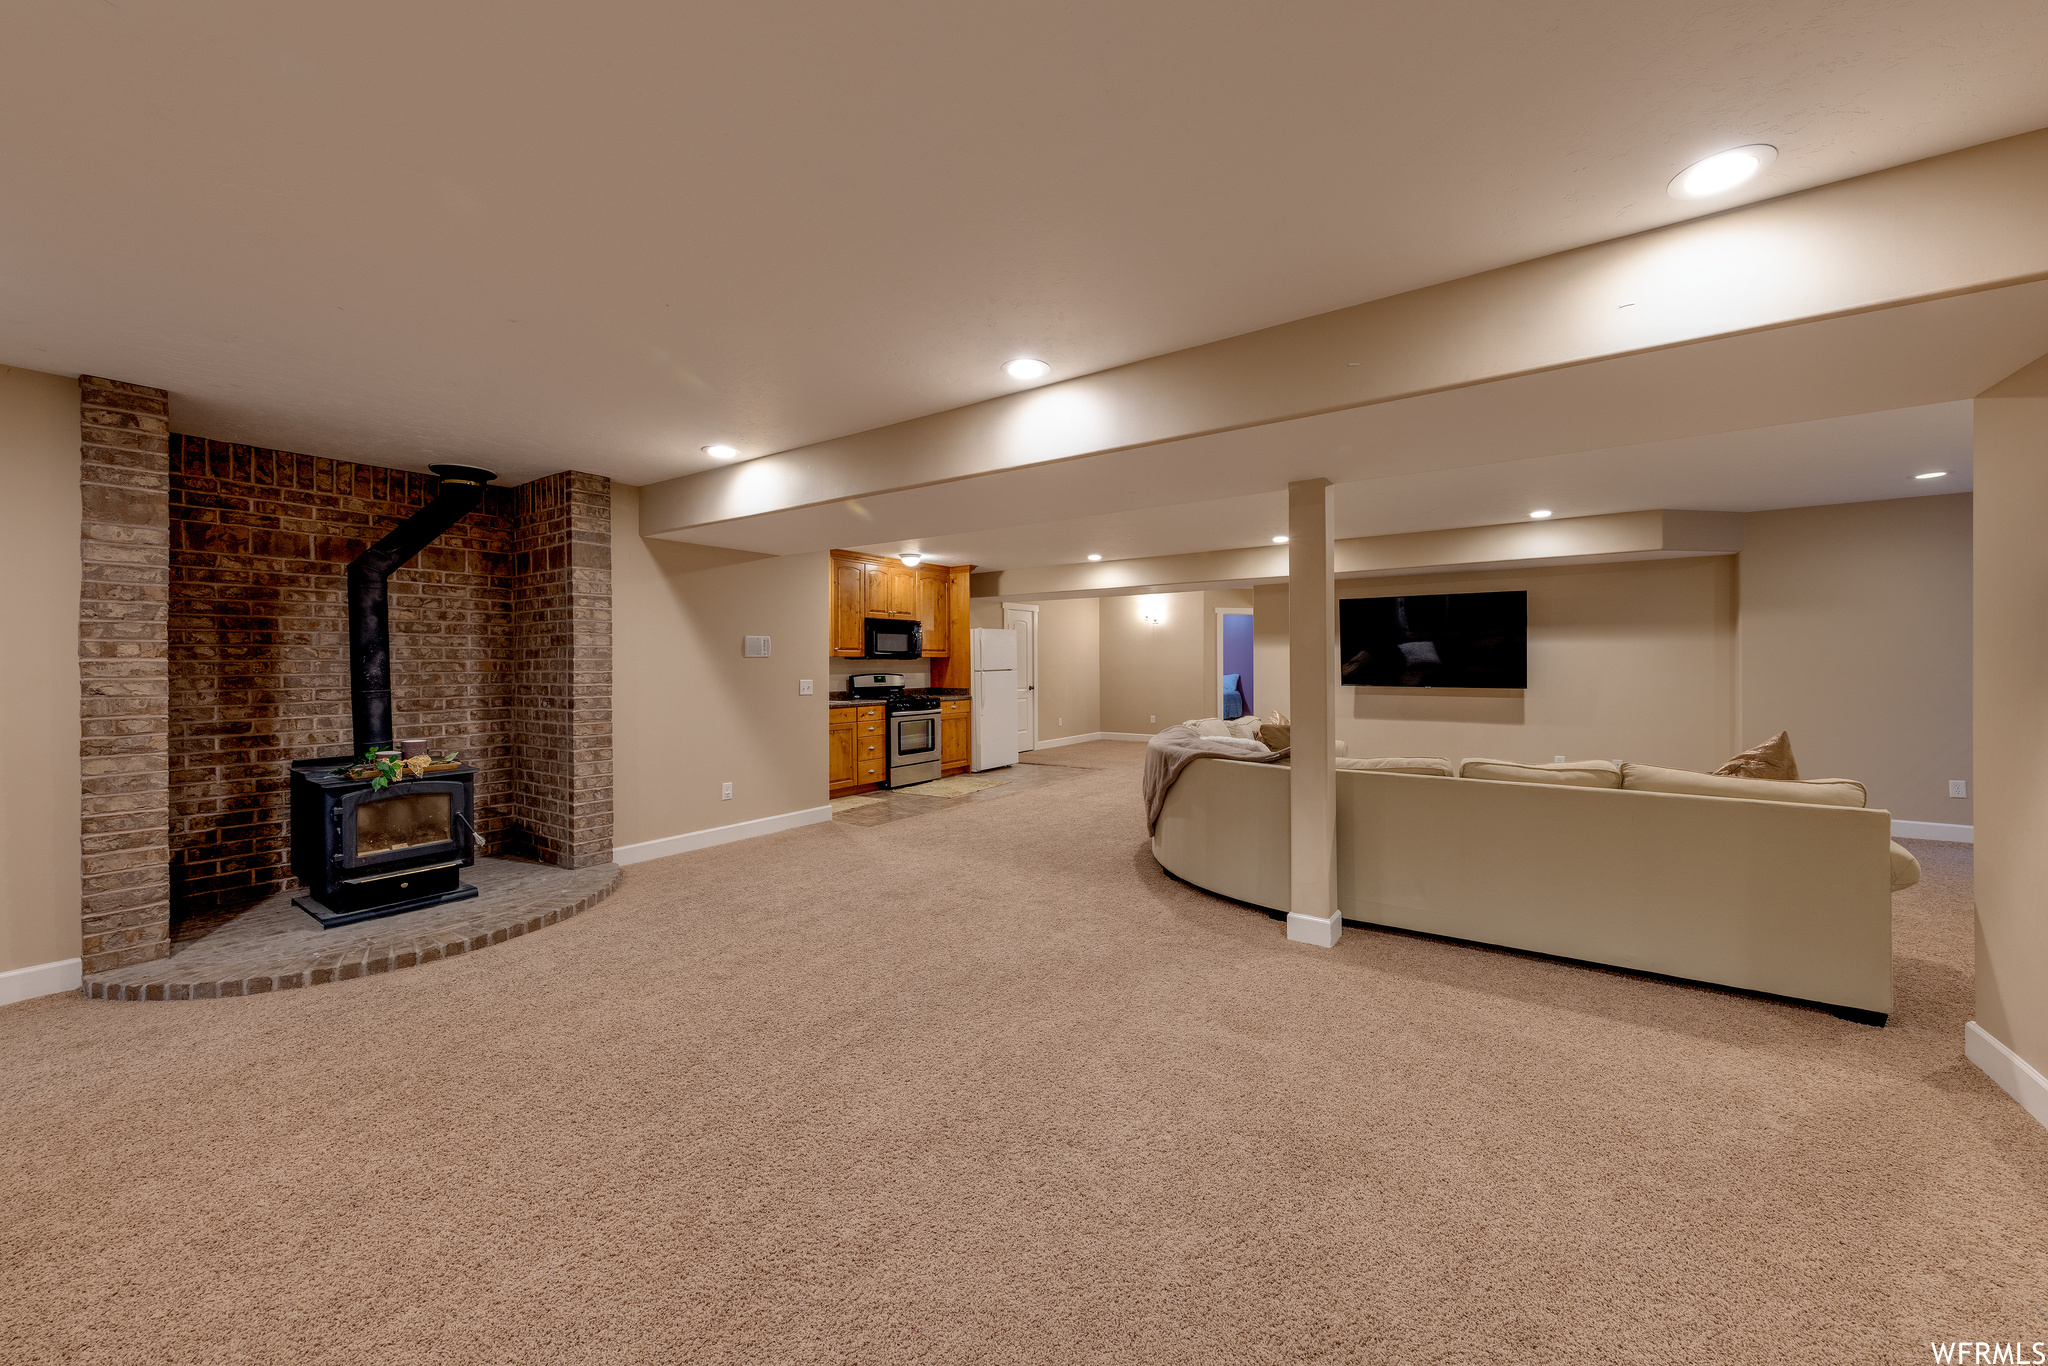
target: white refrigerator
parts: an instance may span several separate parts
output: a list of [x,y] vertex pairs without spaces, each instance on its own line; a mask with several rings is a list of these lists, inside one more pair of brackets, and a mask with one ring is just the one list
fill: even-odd
[[1012,765],[1017,761],[1016,633],[1007,629],[971,629],[971,772]]

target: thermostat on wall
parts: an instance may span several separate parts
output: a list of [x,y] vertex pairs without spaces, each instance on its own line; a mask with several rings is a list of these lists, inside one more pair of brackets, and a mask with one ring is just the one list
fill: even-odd
[[771,637],[764,635],[746,635],[744,639],[744,657],[769,657],[771,652]]

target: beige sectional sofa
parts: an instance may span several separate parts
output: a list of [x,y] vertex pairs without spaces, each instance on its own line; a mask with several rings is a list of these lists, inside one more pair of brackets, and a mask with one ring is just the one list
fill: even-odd
[[[1890,840],[1889,812],[1844,804],[1788,789],[1822,785],[1751,783],[1779,799],[1620,788],[1602,774],[1594,785],[1401,771],[1379,766],[1423,761],[1351,760],[1338,770],[1338,903],[1343,918],[1823,1004],[1846,1017],[1880,1025],[1892,1009],[1890,892],[1918,877],[1917,863]],[[1278,913],[1288,910],[1288,771],[1283,765],[1205,758],[1188,765],[1166,797],[1151,847],[1164,869],[1192,884]],[[1653,785],[1676,770],[1644,769],[1638,780]]]

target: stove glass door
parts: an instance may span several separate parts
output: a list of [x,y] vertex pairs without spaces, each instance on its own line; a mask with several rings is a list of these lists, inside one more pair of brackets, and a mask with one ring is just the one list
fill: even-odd
[[892,760],[917,758],[937,753],[939,746],[939,716],[933,715],[926,717],[901,717],[893,719],[893,735]]

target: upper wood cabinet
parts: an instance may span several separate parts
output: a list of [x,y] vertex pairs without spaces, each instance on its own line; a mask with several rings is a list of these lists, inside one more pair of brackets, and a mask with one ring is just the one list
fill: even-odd
[[831,654],[835,657],[862,657],[865,652],[864,620],[865,616],[864,566],[859,562],[835,557],[831,559],[830,614]]
[[[973,566],[906,566],[896,559],[836,550],[830,556],[829,605],[831,656],[856,659],[865,655],[865,619],[874,617],[921,622],[925,657],[947,659],[956,640],[964,642],[968,608],[968,577]],[[934,686],[952,686],[934,675]]]
[[952,574],[945,566],[920,566],[917,573],[918,616],[922,627],[923,655],[928,658],[949,656],[952,618]]
[[917,614],[917,578],[915,569],[893,560],[876,560],[865,563],[865,616],[897,619],[915,619]]

